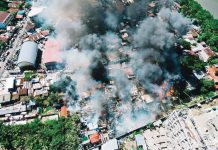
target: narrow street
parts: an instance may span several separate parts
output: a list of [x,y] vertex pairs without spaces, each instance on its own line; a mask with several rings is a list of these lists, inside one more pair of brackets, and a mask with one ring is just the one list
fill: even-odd
[[4,62],[1,62],[0,74],[0,78],[1,78],[5,70],[5,67],[8,61],[8,60],[12,59],[12,58],[17,51],[17,48],[18,46],[22,41],[23,40],[22,37],[24,35],[26,26],[27,26],[28,18],[27,18],[24,23],[24,24],[22,28],[19,32],[17,37],[16,38],[13,43],[13,47],[7,51],[11,53],[7,56],[7,57]]

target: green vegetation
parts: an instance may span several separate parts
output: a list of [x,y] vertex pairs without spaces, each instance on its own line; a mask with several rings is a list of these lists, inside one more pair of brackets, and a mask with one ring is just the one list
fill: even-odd
[[153,123],[154,122],[150,123],[149,123],[146,125],[147,129],[154,129],[155,127]]
[[19,9],[22,10],[25,4],[23,3],[22,2],[19,6]]
[[40,120],[36,120],[28,124],[24,125],[6,126],[1,123],[0,124],[0,149],[19,149],[34,150],[45,149],[60,150],[60,149],[71,150],[69,149],[77,150],[80,142],[79,136],[80,128],[80,123],[79,119],[77,115],[74,115],[70,118],[61,118],[57,121],[54,120],[48,121],[45,123],[40,122]]
[[204,70],[206,65],[206,63],[205,63],[198,58],[198,57],[182,56],[181,59],[181,63],[185,70],[186,68],[188,72],[192,71],[193,70],[197,71]]
[[6,11],[8,8],[8,3],[2,0],[0,0],[0,11]]
[[24,7],[27,9],[30,9],[32,5],[30,4],[32,3],[26,3]]
[[184,48],[182,49],[190,50],[191,48],[191,43],[186,41],[183,39],[181,40],[180,40],[179,44]]
[[0,40],[0,52],[2,52],[4,47],[6,44],[6,42]]
[[[179,1],[182,7],[181,10],[184,15],[192,19],[194,24],[201,27],[201,30],[199,34],[198,40],[199,42],[204,41],[208,45],[209,45],[212,50],[218,52],[218,20],[213,17],[207,10],[203,9],[201,5],[197,2],[194,0],[181,0]],[[212,56],[214,57],[209,58],[208,62],[206,63],[202,61],[197,57],[191,56],[181,56],[180,59],[181,65],[183,69],[183,73],[186,77],[190,78],[190,76],[193,72],[193,70],[197,71],[205,71],[205,66],[210,65],[218,64],[218,60],[217,56]],[[190,91],[186,89],[184,89],[181,91],[187,95],[188,95],[206,98],[213,96],[214,96],[214,90],[215,92],[214,83],[212,80],[201,79],[199,83],[198,88],[194,91]],[[184,41],[182,39],[179,44],[183,46],[183,49],[188,49],[190,45],[191,44]]]
[[218,69],[215,73],[216,76],[218,76]]
[[48,105],[51,106],[54,104],[60,104],[61,102],[61,97],[57,94],[59,93],[50,93],[48,99],[47,97]]
[[206,94],[210,93],[210,92],[215,90],[214,83],[214,81],[213,80],[201,79],[200,82],[200,93],[202,94]]
[[32,71],[28,71],[24,73],[24,80],[26,81],[30,81],[35,73]]
[[218,64],[218,57],[217,56],[213,56],[208,59],[208,64],[211,65]]
[[184,15],[196,20],[195,23],[196,24],[201,26],[201,32],[199,38],[200,41],[205,41],[211,48],[213,50],[217,52],[218,52],[218,20],[213,17],[207,10],[203,9],[201,5],[199,4],[194,0],[181,0],[181,4],[182,8],[181,10]]

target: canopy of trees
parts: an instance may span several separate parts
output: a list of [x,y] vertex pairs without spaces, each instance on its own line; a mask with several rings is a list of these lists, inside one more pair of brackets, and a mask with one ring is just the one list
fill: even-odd
[[0,0],[0,11],[6,11],[8,8],[8,3],[2,0]]
[[201,5],[199,4],[194,0],[181,0],[182,10],[183,13],[187,16],[193,19],[196,19],[196,23],[201,26],[201,32],[199,38],[199,40],[204,41],[211,47],[211,49],[217,52],[218,52],[218,20],[213,17],[207,10],[203,9]]
[[218,56],[212,56],[214,57],[210,57],[208,60],[208,64],[211,65],[218,64]]
[[204,94],[208,94],[210,92],[215,90],[214,83],[214,81],[212,80],[202,79],[200,82],[200,93]]
[[196,70],[194,71],[199,71],[205,69],[206,63],[205,63],[202,61],[197,57],[183,56],[181,59],[181,63],[185,70],[186,69],[189,71]]
[[190,50],[191,48],[191,43],[184,40],[180,40],[179,44],[184,48],[182,49]]
[[59,150],[63,149],[68,150],[77,150],[79,146],[80,141],[79,137],[80,127],[80,122],[78,116],[74,115],[70,118],[61,118],[57,121],[55,120],[48,121],[45,123],[40,122],[40,120],[36,120],[31,123],[25,125],[21,125],[7,126],[0,123],[0,149],[9,149],[13,150],[14,149],[37,150],[43,149],[48,150],[46,149]]

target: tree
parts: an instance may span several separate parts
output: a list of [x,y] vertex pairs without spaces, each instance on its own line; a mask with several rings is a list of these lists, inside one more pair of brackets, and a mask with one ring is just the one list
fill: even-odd
[[218,57],[217,56],[213,56],[208,59],[208,64],[211,65],[218,64]]
[[184,48],[182,49],[190,50],[191,48],[191,43],[183,39],[184,40],[182,40],[178,43]]
[[218,76],[218,69],[215,73],[216,76]]
[[201,31],[199,36],[199,40],[201,41],[205,41],[211,48],[213,50],[217,52],[218,52],[218,46],[217,48],[218,42],[218,35],[217,37],[218,29],[218,20],[213,17],[207,10],[203,9],[201,5],[197,2],[194,0],[181,0],[180,3],[182,7],[181,11],[187,16],[193,19],[194,20],[196,20],[197,24],[201,26]]
[[79,135],[80,131],[80,121],[78,116],[74,114],[71,118],[68,119],[72,121],[70,121],[65,124],[66,133],[65,136],[65,149],[73,149],[77,150],[79,148],[80,140],[77,136],[74,135]]
[[30,4],[32,3],[26,3],[25,6],[26,9],[30,9],[32,5]]
[[0,51],[2,51],[6,44],[6,42],[0,40]]
[[0,11],[4,11],[8,10],[8,2],[1,0],[0,3]]
[[201,79],[200,82],[200,93],[203,94],[208,94],[210,92],[215,90],[214,83],[214,81],[212,80],[205,79]]
[[191,56],[193,57],[189,56],[182,56],[181,61],[182,66],[187,69],[190,70],[200,71],[205,69],[206,63],[205,63],[198,58],[199,57]]
[[52,105],[55,104],[62,102],[59,100],[61,100],[60,95],[59,97],[58,93],[50,93],[48,99],[47,99],[50,106],[54,106]]
[[0,122],[0,149],[29,149],[33,150],[46,149],[58,150],[63,149],[70,149],[77,150],[79,146],[80,140],[79,136],[80,130],[80,124],[79,117],[75,114],[73,114],[72,117],[68,118],[61,118],[58,120],[51,120],[44,123],[43,123],[38,119],[37,119],[30,123],[23,125],[7,125],[7,126]]

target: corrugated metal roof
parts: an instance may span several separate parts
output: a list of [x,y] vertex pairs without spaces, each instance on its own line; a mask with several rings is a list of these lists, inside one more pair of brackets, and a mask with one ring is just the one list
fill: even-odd
[[143,148],[143,150],[147,150],[147,148],[143,135],[139,134],[138,134],[134,136],[136,137],[135,138],[137,146],[142,146]]
[[6,12],[2,11],[0,11],[0,22],[3,23],[4,23],[4,22],[10,14]]
[[113,140],[110,140],[103,144],[101,148],[103,149],[101,150],[118,150],[118,144],[116,139],[111,139]]
[[62,106],[61,109],[60,116],[63,117],[67,117],[68,113],[67,107],[66,106]]
[[11,78],[7,78],[6,81],[6,86],[5,84],[6,89],[13,89],[15,84],[14,85],[15,81],[15,78],[13,77],[9,77]]
[[45,42],[45,48],[43,52],[42,57],[43,63],[52,63],[54,62],[61,63],[62,61],[60,54],[61,50],[61,46],[59,41],[53,40],[49,40]]
[[30,41],[26,41],[28,42],[23,43],[23,45],[22,45],[18,59],[18,66],[21,67],[26,67],[31,66],[35,67],[35,64],[37,56],[38,51],[38,47],[37,43]]

